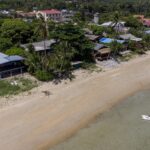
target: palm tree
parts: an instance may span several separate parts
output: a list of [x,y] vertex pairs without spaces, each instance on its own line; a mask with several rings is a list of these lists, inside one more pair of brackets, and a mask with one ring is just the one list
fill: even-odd
[[45,19],[42,14],[39,14],[39,18],[37,27],[35,31],[36,32],[40,33],[44,41],[44,45],[45,53],[46,55],[46,41],[48,38],[49,34],[47,21]]
[[117,10],[114,14],[113,19],[113,28],[118,27],[116,29],[118,33],[119,23],[120,19],[120,15],[118,11]]

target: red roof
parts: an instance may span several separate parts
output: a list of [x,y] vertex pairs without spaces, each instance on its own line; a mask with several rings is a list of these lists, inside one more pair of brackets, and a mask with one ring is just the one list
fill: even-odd
[[41,12],[48,14],[60,14],[62,12],[60,11],[55,9],[52,9],[48,10],[41,10]]

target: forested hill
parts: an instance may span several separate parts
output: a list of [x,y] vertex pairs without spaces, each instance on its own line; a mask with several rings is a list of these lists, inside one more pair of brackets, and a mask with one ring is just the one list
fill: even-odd
[[[64,9],[70,9],[87,10],[91,12],[110,12],[115,10],[119,10],[131,12],[139,12],[139,13],[143,12],[149,14],[150,10],[149,11],[150,5],[150,0],[4,0],[0,0],[0,9],[17,9],[26,10],[28,11],[34,9],[32,8],[43,9],[51,8]],[[72,1],[72,3],[70,2]]]

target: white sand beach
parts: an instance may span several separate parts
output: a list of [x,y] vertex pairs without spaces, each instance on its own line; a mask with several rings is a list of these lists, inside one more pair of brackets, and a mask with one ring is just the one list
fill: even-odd
[[[39,87],[32,90],[30,94],[21,94],[17,96],[10,98],[15,100],[14,104],[10,104],[0,109],[0,150],[40,150],[47,149],[51,146],[60,142],[74,134],[81,128],[85,126],[90,122],[98,115],[111,107],[121,100],[144,88],[148,88],[150,84],[150,54],[133,59],[127,63],[121,64],[116,68],[105,71],[107,72],[92,73],[90,74],[86,73],[82,73],[82,71],[78,71],[77,74],[81,74],[75,79],[71,82],[67,82],[67,84],[64,82],[58,85],[54,85],[51,83],[45,83]],[[45,90],[51,92],[51,96],[46,96],[41,92]]]

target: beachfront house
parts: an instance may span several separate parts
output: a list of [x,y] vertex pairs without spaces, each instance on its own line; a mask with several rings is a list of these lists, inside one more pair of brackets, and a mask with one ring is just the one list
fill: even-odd
[[0,79],[3,78],[10,76],[16,75],[17,74],[21,74],[25,71],[25,67],[23,63],[24,59],[23,57],[16,55],[9,56],[2,53],[0,53]]
[[33,45],[35,52],[42,54],[44,53],[45,55],[45,52],[48,53],[52,51],[52,45],[56,43],[57,42],[53,39],[49,40],[48,40],[37,42],[24,44],[19,45],[26,50],[27,51],[28,51],[28,47],[30,44]]
[[150,18],[145,18],[145,16],[143,15],[134,15],[133,17],[137,18],[144,26],[149,27],[150,27]]
[[130,28],[129,27],[125,27],[125,22],[123,21],[121,21],[117,23],[115,23],[111,21],[107,22],[105,22],[99,26],[106,27],[113,27],[115,31],[119,32],[126,33],[128,32]]
[[52,20],[56,22],[61,22],[62,20],[62,12],[58,10],[54,9],[49,9],[51,10],[41,10],[36,12],[36,17],[39,18],[41,14],[44,18],[46,20],[44,21],[51,20]]
[[138,42],[142,41],[142,38],[139,38],[131,34],[122,34],[124,35],[119,35],[118,38],[125,41],[129,41],[129,40],[133,41]]
[[85,34],[85,35],[89,40],[93,42],[97,42],[99,38],[99,35],[90,34],[92,35],[88,34]]
[[125,43],[125,40],[121,40],[109,38],[102,37],[104,38],[99,39],[99,42],[105,44],[109,44],[115,41],[121,44]]
[[94,49],[94,53],[93,51],[94,55],[93,53],[95,59],[99,61],[105,60],[109,58],[110,57],[111,49],[105,45],[103,44],[95,43]]

